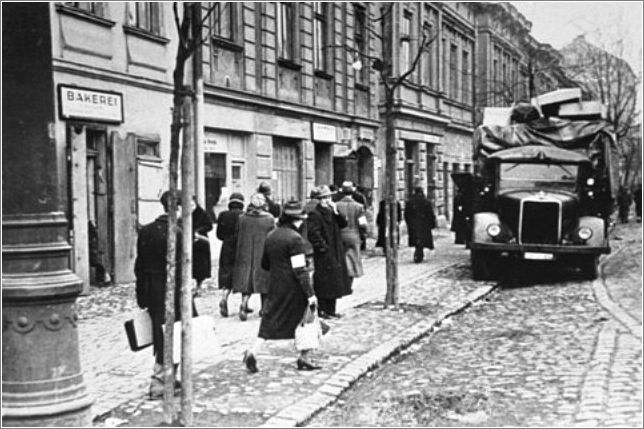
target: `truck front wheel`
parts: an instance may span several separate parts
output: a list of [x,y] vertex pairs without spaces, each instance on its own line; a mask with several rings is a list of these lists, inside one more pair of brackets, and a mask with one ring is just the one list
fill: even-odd
[[472,275],[474,280],[490,280],[493,276],[493,259],[491,255],[483,251],[477,250],[471,250],[471,261]]
[[597,279],[599,272],[599,257],[596,255],[585,255],[580,257],[579,262],[579,267],[582,275],[587,279],[592,280]]

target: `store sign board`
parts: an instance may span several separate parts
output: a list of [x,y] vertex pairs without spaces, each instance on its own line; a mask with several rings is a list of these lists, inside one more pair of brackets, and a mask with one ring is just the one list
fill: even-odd
[[61,119],[77,119],[119,123],[123,122],[123,97],[122,93],[63,85],[59,85],[59,108]]
[[313,123],[312,128],[313,140],[323,142],[336,142],[337,135],[335,126],[317,123]]

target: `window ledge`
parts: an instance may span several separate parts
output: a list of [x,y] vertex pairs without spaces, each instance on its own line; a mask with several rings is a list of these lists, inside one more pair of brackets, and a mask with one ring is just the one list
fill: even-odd
[[355,88],[362,91],[369,92],[369,86],[364,84],[359,83],[355,83]]
[[56,4],[56,10],[60,13],[71,16],[105,27],[109,28],[113,27],[116,23],[110,20],[88,12],[78,9],[60,4]]
[[162,162],[162,161],[161,157],[153,155],[136,155],[137,159],[141,161],[145,161],[149,162],[158,163]]
[[333,78],[333,76],[326,72],[322,70],[315,70],[314,73],[315,76],[326,80],[332,80]]
[[212,42],[214,46],[225,48],[232,51],[242,52],[244,50],[243,46],[236,43],[230,40],[225,39],[218,37],[213,36],[212,38]]
[[132,26],[124,25],[123,28],[124,32],[156,43],[165,45],[169,43],[169,39],[152,33],[148,31]]
[[278,58],[278,64],[283,67],[298,71],[302,69],[302,65],[295,62],[294,61],[282,58]]

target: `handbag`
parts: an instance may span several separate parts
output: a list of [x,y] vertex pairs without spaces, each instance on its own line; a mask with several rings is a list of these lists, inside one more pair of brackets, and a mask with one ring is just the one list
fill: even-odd
[[301,320],[296,327],[294,337],[296,350],[300,351],[305,350],[318,349],[320,346],[320,339],[322,336],[322,329],[319,318],[315,310],[315,306],[307,306],[304,314]]
[[124,322],[124,326],[131,351],[138,351],[152,345],[153,341],[152,336],[152,322],[149,313],[147,309],[141,309],[134,312],[131,319]]

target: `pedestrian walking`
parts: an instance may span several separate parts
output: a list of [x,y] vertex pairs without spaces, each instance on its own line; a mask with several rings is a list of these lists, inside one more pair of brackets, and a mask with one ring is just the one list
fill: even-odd
[[353,194],[354,190],[351,182],[346,182],[342,184],[341,192],[343,196],[337,203],[338,212],[346,218],[347,222],[347,226],[341,229],[341,237],[345,252],[346,258],[347,269],[349,280],[349,285],[351,288],[354,278],[363,276],[363,268],[361,258],[361,238],[366,235],[366,228],[367,224],[364,206],[353,199]]
[[642,186],[641,182],[634,186],[632,193],[632,196],[635,207],[636,212],[637,222],[641,222],[642,218]]
[[[137,252],[134,269],[136,280],[136,293],[137,303],[140,308],[147,308],[152,322],[153,350],[155,361],[152,378],[149,388],[149,399],[160,399],[163,395],[163,325],[165,321],[165,309],[167,241],[168,231],[168,216],[170,192],[166,191],[162,195],[160,200],[165,212],[152,222],[142,227],[137,238]],[[181,253],[182,246],[181,231],[178,226],[176,239],[175,302],[175,320],[181,320],[181,308],[180,304],[181,290]],[[180,387],[180,383],[175,382],[175,395]],[[196,309],[193,302],[193,316],[196,316]],[[176,374],[178,364],[174,364],[174,369]]]
[[[378,235],[377,240],[375,246],[382,248],[384,253],[386,254],[386,249],[385,242],[386,236],[385,209],[386,201],[382,199],[379,204],[379,209],[378,213],[376,217],[376,221],[378,229]],[[402,211],[400,202],[396,201],[397,213],[397,218],[396,231],[397,241],[396,246],[399,246],[400,238],[399,225],[402,219]]]
[[621,184],[618,191],[617,201],[618,205],[618,216],[621,223],[628,223],[629,212],[632,198],[630,193],[627,187]]
[[192,207],[193,249],[193,260],[192,275],[196,282],[195,298],[202,293],[202,284],[204,280],[211,277],[211,256],[210,243],[208,234],[213,228],[213,223],[208,213],[199,205],[193,196]]
[[258,192],[264,195],[267,205],[269,214],[272,214],[275,219],[279,219],[281,213],[281,209],[279,204],[274,201],[272,197],[272,189],[269,183],[263,180],[259,185],[257,191]]
[[239,311],[239,318],[243,321],[247,320],[247,315],[254,310],[248,306],[249,299],[253,293],[259,293],[261,297],[262,308],[264,307],[266,294],[268,293],[268,273],[261,266],[261,259],[267,234],[275,228],[275,219],[267,210],[264,194],[257,193],[251,196],[247,210],[238,220],[235,235],[235,260],[233,272],[233,293],[242,293],[242,299]]
[[[248,371],[255,374],[258,370],[256,357],[267,340],[294,339],[296,328],[303,316],[307,307],[317,305],[317,301],[306,265],[305,252],[305,241],[298,231],[306,216],[299,201],[289,201],[284,206],[277,228],[269,234],[265,242],[262,260],[262,267],[269,272],[269,292],[266,299],[266,305],[261,320],[257,339],[252,348],[244,353],[243,361]],[[311,370],[321,368],[309,359],[309,350],[302,350],[296,362],[298,370]]]
[[223,318],[228,316],[228,298],[232,290],[233,284],[233,274],[235,259],[236,244],[235,241],[235,231],[239,217],[243,214],[244,204],[244,196],[240,193],[231,193],[228,205],[228,210],[221,212],[218,217],[217,224],[216,236],[222,243],[219,260],[218,275],[218,286],[222,293],[219,303],[220,314]]
[[345,217],[339,213],[335,202],[332,201],[332,194],[328,186],[324,185],[319,188],[317,197],[320,203],[309,214],[307,221],[308,238],[313,247],[314,270],[313,279],[315,293],[319,301],[318,310],[321,318],[341,317],[336,311],[336,303],[337,299],[352,293],[347,270],[345,253],[340,230],[348,225]]
[[434,244],[431,230],[436,227],[436,219],[433,211],[431,202],[426,198],[422,188],[418,186],[414,188],[412,196],[406,201],[405,206],[404,216],[408,231],[408,247],[415,247],[414,258],[414,263],[422,262],[424,257],[424,248],[434,249]]

